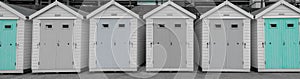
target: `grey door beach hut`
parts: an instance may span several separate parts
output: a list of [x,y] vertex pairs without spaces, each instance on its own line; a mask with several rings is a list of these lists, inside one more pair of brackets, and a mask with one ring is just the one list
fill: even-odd
[[67,6],[57,1],[56,1],[45,7],[33,14],[29,16],[29,19],[33,20],[33,36],[32,34],[33,39],[32,46],[32,73],[47,72],[80,72],[84,69],[88,69],[88,20],[83,19],[88,13],[85,12],[72,7]]

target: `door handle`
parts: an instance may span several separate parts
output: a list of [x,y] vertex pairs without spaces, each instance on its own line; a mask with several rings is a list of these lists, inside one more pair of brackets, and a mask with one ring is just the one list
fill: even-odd
[[172,42],[170,42],[171,47],[172,46]]
[[264,42],[262,42],[262,48],[264,48]]
[[152,47],[152,44],[154,43],[150,42],[150,46]]
[[116,46],[116,42],[114,42],[114,46]]
[[57,45],[58,46],[60,46],[58,42]]
[[244,47],[245,49],[247,44],[245,43],[244,43]]
[[285,42],[283,42],[283,45],[285,45]]
[[227,43],[227,46],[229,46],[229,43]]

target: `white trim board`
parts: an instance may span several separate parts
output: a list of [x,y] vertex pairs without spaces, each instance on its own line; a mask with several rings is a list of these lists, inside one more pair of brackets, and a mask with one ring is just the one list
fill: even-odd
[[94,17],[95,19],[108,18],[134,18],[130,16],[102,16],[100,17]]
[[221,4],[208,11],[202,15],[201,14],[200,19],[202,19],[210,15],[214,12],[217,11],[223,7],[228,5],[230,7],[234,9],[248,17],[252,19],[254,19],[253,15],[240,8],[237,6],[226,0],[227,1],[225,1]]
[[170,0],[167,0],[169,1],[165,3],[156,8],[149,12],[144,15],[143,14],[143,19],[145,19],[149,17],[155,13],[168,6],[169,6],[169,5],[174,7],[180,11],[186,14],[192,18],[195,19],[197,18],[196,15],[195,15],[187,10],[176,4]]
[[258,69],[258,72],[300,72],[300,69]]
[[36,19],[77,19],[77,17],[39,17]]
[[207,19],[248,19],[245,17],[210,17]]
[[31,15],[29,17],[30,20],[45,12],[52,8],[53,7],[58,6],[69,12],[78,17],[81,19],[84,19],[84,16],[73,10],[67,6],[63,4],[56,0],[56,1],[45,7]]
[[263,11],[256,15],[255,14],[255,19],[256,19],[271,11],[272,10],[281,5],[284,5],[293,10],[296,12],[300,13],[300,9],[285,1],[285,0],[281,0],[277,2],[269,7]]
[[202,69],[202,71],[207,72],[250,72],[250,68],[248,69]]
[[300,16],[263,16],[263,18],[300,18]]
[[94,11],[87,15],[87,19],[88,19],[94,16],[98,13],[104,10],[105,10],[111,6],[113,6],[113,5],[121,9],[135,17],[139,19],[141,19],[138,14],[137,14],[132,11],[121,5],[117,2],[116,2],[113,0],[111,0],[111,1],[102,6]]
[[0,19],[19,19],[19,17],[0,17]]

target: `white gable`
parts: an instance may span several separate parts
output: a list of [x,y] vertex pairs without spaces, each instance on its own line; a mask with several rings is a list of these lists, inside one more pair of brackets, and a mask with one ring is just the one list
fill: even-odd
[[150,18],[155,17],[171,16],[181,17],[188,18],[189,18],[189,16],[182,12],[171,6],[167,6],[157,12],[153,14],[152,13],[152,17],[151,15]]
[[2,7],[0,7],[0,15],[3,15],[3,17],[19,17],[13,13]]
[[284,5],[279,5],[281,6],[278,6],[269,12],[262,16],[282,16],[283,13],[284,15],[285,16],[299,16],[300,14],[292,9]]
[[218,10],[214,12],[208,16],[206,17],[247,17],[238,11],[234,9],[229,6],[225,6],[223,7]]
[[38,16],[36,17],[56,17],[54,16],[58,14],[62,16],[59,17],[76,17],[71,13],[58,6],[54,6],[56,7],[53,7],[45,12],[41,14]]
[[112,16],[127,17],[131,17],[133,16],[123,10],[114,5],[113,5],[111,6],[110,6],[106,9],[102,11],[94,16],[92,17],[96,18],[108,16]]

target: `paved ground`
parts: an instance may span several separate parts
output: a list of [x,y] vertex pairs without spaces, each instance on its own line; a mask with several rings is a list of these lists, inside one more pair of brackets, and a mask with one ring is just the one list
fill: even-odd
[[48,74],[34,74],[30,73],[24,74],[2,74],[0,75],[0,79],[139,79],[143,78],[154,79],[300,79],[300,73],[258,73],[254,72],[246,73],[213,73],[193,72],[158,72],[160,73],[152,72],[136,72],[138,73],[130,72],[126,73],[122,72],[104,72],[106,73],[100,72],[92,72],[94,73],[87,72],[83,72],[78,74],[76,73],[62,73],[56,74],[58,73]]

